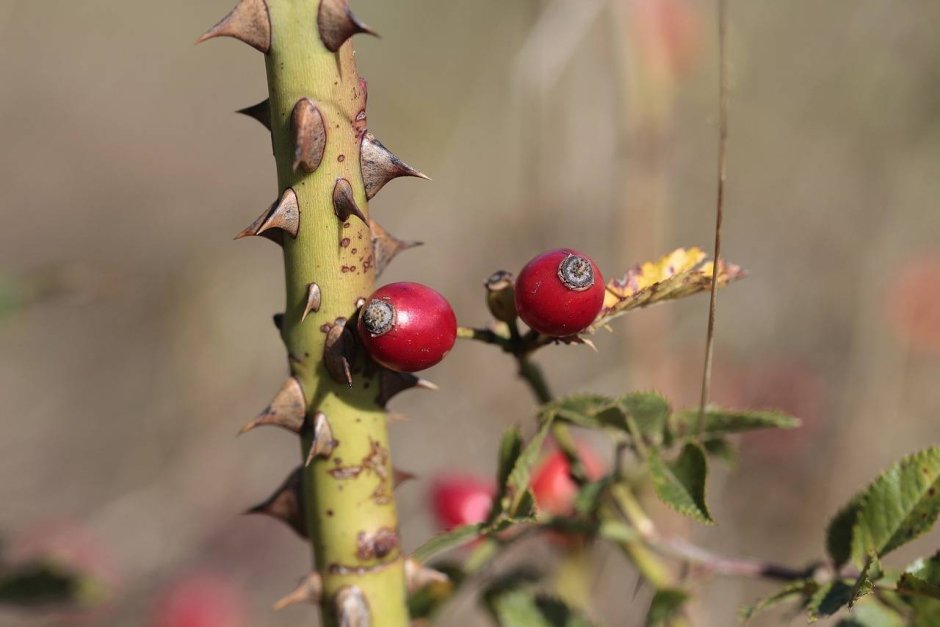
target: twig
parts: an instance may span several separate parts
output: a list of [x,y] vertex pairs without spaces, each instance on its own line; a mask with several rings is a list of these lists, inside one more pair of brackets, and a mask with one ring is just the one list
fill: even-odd
[[729,92],[728,63],[726,39],[727,19],[727,0],[718,0],[719,77],[719,136],[718,181],[713,269],[710,296],[705,357],[698,422],[698,433],[700,438],[704,430],[705,420],[705,409],[709,399],[713,355],[720,255],[721,251],[721,231],[723,220],[724,201],[727,176],[727,151]]

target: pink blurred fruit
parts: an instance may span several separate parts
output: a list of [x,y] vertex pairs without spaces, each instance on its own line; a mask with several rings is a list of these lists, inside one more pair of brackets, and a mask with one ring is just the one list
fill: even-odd
[[940,254],[928,254],[910,259],[899,271],[890,288],[887,299],[888,315],[897,334],[913,351],[935,353],[940,352]]
[[[578,490],[578,486],[571,477],[569,463],[562,451],[555,449],[548,455],[534,472],[530,485],[533,491],[537,505],[541,511],[554,515],[566,515],[572,513]],[[578,446],[578,453],[589,479],[594,480],[601,478],[605,473],[605,467],[593,451],[586,447]]]
[[438,478],[432,486],[430,495],[432,508],[437,522],[442,529],[447,530],[460,526],[482,522],[486,519],[491,509],[495,493],[492,483],[472,475],[455,475]]
[[208,574],[196,574],[183,577],[171,583],[158,602],[153,612],[151,626],[156,627],[248,627],[248,615],[242,591],[235,585],[221,576]]
[[688,74],[700,56],[703,39],[703,20],[697,7],[688,0],[627,0],[630,4],[630,39],[634,42],[641,60],[650,73],[664,80],[674,81]]

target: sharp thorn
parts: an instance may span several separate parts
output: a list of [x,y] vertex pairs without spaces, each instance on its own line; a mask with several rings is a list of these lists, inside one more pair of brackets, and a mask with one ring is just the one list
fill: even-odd
[[350,216],[355,216],[368,225],[368,219],[358,206],[355,199],[353,189],[349,181],[344,178],[337,179],[334,187],[332,196],[334,212],[339,220],[344,223],[348,220]]
[[390,151],[370,133],[366,132],[363,137],[360,150],[361,170],[368,200],[372,199],[384,185],[395,178],[407,176],[431,180],[426,175],[406,164]]
[[370,227],[373,251],[373,257],[377,277],[381,275],[395,257],[400,253],[411,248],[423,245],[423,242],[413,241],[406,241],[400,240],[393,236],[374,220],[370,219],[368,223]]
[[289,526],[300,536],[304,538],[308,538],[308,533],[302,499],[301,485],[303,468],[299,467],[293,471],[279,488],[264,502],[246,511],[246,514],[263,514],[281,521]]
[[270,131],[272,127],[271,124],[271,116],[270,101],[267,99],[258,104],[238,110],[237,113],[247,116],[257,121]]
[[293,189],[287,188],[277,202],[245,229],[236,236],[236,240],[251,236],[264,236],[282,245],[283,239],[282,231],[288,234],[295,239],[299,231],[300,213],[299,203],[296,194]]
[[327,416],[321,412],[316,412],[314,419],[313,439],[305,465],[305,467],[310,465],[316,457],[329,458],[337,444],[333,437],[333,431]]
[[305,96],[296,103],[292,112],[291,126],[295,144],[295,151],[292,171],[296,172],[300,169],[307,173],[311,173],[317,170],[323,158],[327,139],[327,133],[325,121],[322,112],[315,102]]
[[277,426],[297,434],[301,433],[306,413],[306,402],[300,382],[294,377],[289,377],[275,397],[265,410],[240,430],[238,435],[244,434],[260,426]]
[[401,485],[409,481],[413,480],[417,478],[415,474],[395,468],[393,468],[393,488],[397,488]]
[[212,38],[225,36],[235,38],[248,44],[265,54],[270,50],[271,40],[271,23],[266,0],[240,0],[239,4],[223,19],[195,41],[197,45]]
[[449,577],[445,574],[441,572],[423,565],[413,559],[410,558],[405,561],[405,573],[407,590],[411,594],[433,583],[446,583],[450,581]]
[[413,388],[420,388],[430,390],[438,390],[437,386],[429,381],[420,378],[413,374],[392,371],[380,366],[378,375],[379,381],[379,393],[375,401],[384,408],[390,400],[395,396],[400,393]]
[[318,284],[314,282],[309,284],[307,287],[307,299],[301,321],[302,323],[310,313],[315,313],[319,311],[321,306],[322,297],[320,288]]
[[313,572],[300,579],[296,588],[276,602],[273,607],[273,611],[279,611],[289,606],[297,604],[306,603],[314,605],[319,605],[321,598],[323,586],[322,579],[319,573]]
[[354,35],[362,33],[368,34],[378,37],[376,32],[358,20],[352,13],[348,5],[348,0],[322,0],[318,14],[318,29],[322,40],[326,48],[332,52],[337,52],[344,43]]
[[327,332],[323,355],[324,365],[334,380],[351,387],[353,383],[351,364],[355,361],[356,351],[356,343],[351,330],[346,327],[347,319],[338,317]]

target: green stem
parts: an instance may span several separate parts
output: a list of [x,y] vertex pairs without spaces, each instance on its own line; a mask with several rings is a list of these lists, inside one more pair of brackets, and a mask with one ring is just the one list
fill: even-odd
[[[320,0],[267,0],[273,41],[266,62],[279,193],[291,187],[297,195],[301,217],[297,239],[283,236],[287,303],[281,332],[289,353],[292,374],[301,382],[308,407],[308,417],[319,411],[327,416],[337,446],[329,459],[316,458],[304,473],[303,496],[316,567],[323,580],[322,624],[330,627],[340,624],[334,610],[335,595],[343,587],[355,585],[366,599],[373,627],[404,627],[408,622],[402,551],[398,542],[398,530],[385,410],[376,402],[377,385],[354,363],[352,387],[335,381],[326,370],[323,358],[327,326],[355,315],[357,300],[372,293],[375,280],[369,225],[353,217],[343,224],[334,214],[332,196],[338,178],[349,180],[358,206],[365,213],[368,209],[360,165],[360,128],[354,123],[364,110],[365,98],[349,41],[334,54],[326,48],[316,28]],[[318,105],[327,127],[326,147],[320,166],[311,174],[293,168],[295,144],[290,117],[296,103],[306,96]],[[319,310],[303,319],[309,284],[316,282],[323,296]],[[305,460],[313,439],[308,428],[302,441]],[[382,548],[369,540],[384,537]]]

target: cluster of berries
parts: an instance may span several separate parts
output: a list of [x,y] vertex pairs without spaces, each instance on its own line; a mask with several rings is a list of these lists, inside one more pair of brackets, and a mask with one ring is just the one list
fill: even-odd
[[[359,315],[358,330],[362,343],[375,361],[390,369],[403,372],[414,372],[426,369],[440,362],[454,346],[457,333],[457,321],[452,307],[441,294],[429,287],[414,282],[401,282],[380,287],[367,301]],[[557,249],[540,254],[525,265],[515,282],[511,316],[517,315],[533,330],[552,337],[567,337],[581,332],[593,323],[603,307],[605,288],[602,276],[596,264],[589,257],[571,249]]]

